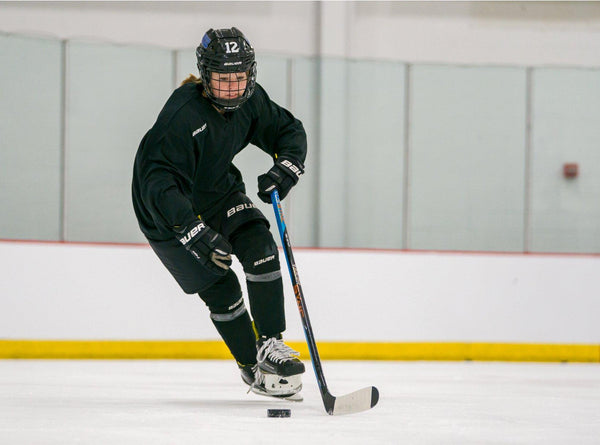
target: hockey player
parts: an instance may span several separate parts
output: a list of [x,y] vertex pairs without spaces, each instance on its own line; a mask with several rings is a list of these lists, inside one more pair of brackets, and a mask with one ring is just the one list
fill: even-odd
[[[285,323],[282,280],[278,252],[266,218],[246,195],[241,173],[232,162],[234,156],[251,143],[272,157],[275,164],[258,178],[259,199],[270,204],[270,192],[276,187],[282,200],[303,174],[306,151],[306,135],[302,125],[292,114],[272,101],[256,80],[255,51],[243,34],[235,28],[208,30],[196,52],[200,78],[191,76],[171,94],[153,126],[142,139],[135,159],[132,188],[134,209],[141,229],[153,250],[186,294],[198,294],[209,309],[211,320],[237,362],[244,382],[256,393],[280,397],[299,396],[304,365],[282,339]],[[239,281],[231,268],[231,253],[238,257],[243,267],[254,326],[245,306]]]

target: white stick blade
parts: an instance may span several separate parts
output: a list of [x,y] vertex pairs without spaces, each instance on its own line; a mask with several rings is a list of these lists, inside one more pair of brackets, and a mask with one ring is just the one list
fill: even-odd
[[367,410],[373,407],[377,404],[379,397],[379,393],[377,388],[370,386],[356,391],[346,395],[340,396],[335,398],[335,402],[332,414],[335,415],[339,415],[355,413]]

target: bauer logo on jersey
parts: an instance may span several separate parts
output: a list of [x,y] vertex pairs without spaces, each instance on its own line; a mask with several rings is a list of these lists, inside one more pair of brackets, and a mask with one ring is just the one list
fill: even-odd
[[192,134],[192,138],[193,137],[202,132],[207,128],[207,124],[206,123],[204,124],[193,132]]
[[252,203],[243,203],[245,204],[240,204],[234,207],[230,208],[227,212],[227,216],[228,218],[239,212],[244,210],[249,209],[255,208],[255,205]]

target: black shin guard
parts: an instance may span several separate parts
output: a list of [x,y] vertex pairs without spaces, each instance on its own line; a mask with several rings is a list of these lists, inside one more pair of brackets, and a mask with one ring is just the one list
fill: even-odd
[[239,283],[234,273],[230,270],[227,274],[208,289],[201,292],[200,296],[207,305],[210,311],[210,317],[214,325],[235,359],[241,365],[256,364],[256,337],[250,317],[245,307]]
[[285,331],[285,317],[282,281],[277,247],[269,230],[265,223],[259,220],[247,224],[237,229],[231,237],[233,251],[242,264],[245,272],[251,312],[259,335],[270,337]]
[[260,336],[273,337],[285,331],[286,326],[285,322],[283,293],[281,279],[280,277],[278,285],[275,283],[259,283],[247,282],[248,288],[250,306],[255,322],[257,332]]

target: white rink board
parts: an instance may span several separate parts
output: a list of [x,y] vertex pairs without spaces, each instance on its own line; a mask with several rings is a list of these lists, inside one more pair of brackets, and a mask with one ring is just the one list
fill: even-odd
[[[317,341],[389,341],[400,342],[423,341],[571,343],[599,343],[600,325],[596,320],[600,309],[600,256],[495,254],[295,249],[295,254],[313,328]],[[219,338],[199,297],[183,293],[149,247],[132,245],[95,245],[21,242],[0,242],[0,261],[2,273],[0,284],[0,339],[33,339],[208,340]],[[285,263],[281,253],[288,323],[287,340],[300,340],[304,338]],[[236,262],[234,268],[242,278],[241,266]]]

